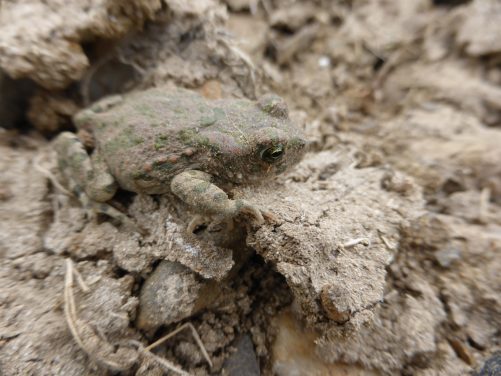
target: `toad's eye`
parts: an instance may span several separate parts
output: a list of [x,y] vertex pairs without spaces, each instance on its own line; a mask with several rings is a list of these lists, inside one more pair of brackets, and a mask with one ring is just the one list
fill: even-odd
[[279,160],[280,160],[283,155],[284,151],[284,149],[283,145],[279,144],[262,150],[260,155],[262,160],[269,163],[273,163]]

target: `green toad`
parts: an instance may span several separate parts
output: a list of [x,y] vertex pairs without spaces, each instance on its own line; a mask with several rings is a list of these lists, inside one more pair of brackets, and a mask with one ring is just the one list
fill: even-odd
[[188,227],[191,232],[203,217],[226,219],[243,212],[250,214],[257,223],[263,223],[262,211],[244,200],[231,200],[222,188],[227,189],[233,184],[247,184],[260,181],[283,172],[300,161],[304,153],[306,143],[302,132],[290,122],[285,101],[274,95],[265,95],[256,102],[245,99],[231,99],[209,100],[194,92],[182,89],[153,88],[148,90],[104,99],[77,114],[74,120],[77,128],[92,135],[95,148],[90,155],[75,134],[68,132],[61,133],[55,142],[59,166],[71,189],[88,208],[95,212],[105,213],[124,222],[132,223],[126,216],[106,203],[114,196],[118,188],[142,194],[158,194],[173,193],[200,215]]

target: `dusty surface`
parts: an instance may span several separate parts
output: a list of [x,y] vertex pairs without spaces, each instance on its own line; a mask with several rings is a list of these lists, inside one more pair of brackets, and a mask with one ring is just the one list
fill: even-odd
[[[125,375],[160,375],[175,366],[195,375],[245,373],[256,375],[256,358],[261,374],[356,375],[463,375],[498,367],[501,319],[501,93],[499,4],[493,0],[453,1],[287,1],[137,1],[125,3],[113,0],[64,3],[5,1],[0,4],[0,254],[0,373],[7,375],[92,375],[118,373]],[[311,143],[310,153],[291,172],[265,184],[233,189],[230,194],[269,209],[273,214],[265,225],[252,228],[243,217],[187,235],[185,229],[193,214],[178,200],[168,195],[141,196],[120,191],[111,203],[149,231],[141,236],[105,215],[89,221],[79,202],[62,190],[50,139],[61,130],[74,130],[70,116],[103,96],[170,83],[199,92],[207,98],[244,97],[251,99],[272,90],[287,99],[292,119],[305,130]],[[195,327],[212,363],[211,368],[188,328],[148,352],[145,347],[185,322]]]

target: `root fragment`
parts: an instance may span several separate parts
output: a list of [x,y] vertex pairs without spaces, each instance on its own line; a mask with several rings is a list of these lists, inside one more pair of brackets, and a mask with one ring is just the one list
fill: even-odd
[[207,352],[201,340],[199,335],[194,326],[190,323],[185,323],[163,337],[146,347],[145,350],[148,351],[158,346],[166,341],[170,338],[174,336],[181,331],[187,328],[191,329],[192,334],[204,357],[211,368],[213,365]]
[[115,371],[125,371],[131,368],[138,358],[136,350],[120,347],[115,352],[115,346],[100,338],[89,324],[78,318],[77,311],[73,289],[73,279],[75,274],[77,281],[81,289],[86,292],[90,290],[85,284],[80,274],[74,268],[73,263],[70,259],[66,259],[66,271],[64,289],[64,310],[65,318],[71,333],[75,341],[78,345],[88,356],[98,364],[108,369]]
[[131,343],[137,346],[141,354],[147,358],[154,361],[164,369],[168,371],[174,372],[182,376],[190,376],[190,374],[178,367],[168,360],[158,356],[153,353],[148,349],[151,345],[146,348],[144,348],[143,344],[138,341],[131,341]]
[[489,207],[489,202],[491,194],[490,189],[488,188],[484,188],[481,192],[480,197],[480,201],[478,218],[481,223],[485,223],[487,222]]

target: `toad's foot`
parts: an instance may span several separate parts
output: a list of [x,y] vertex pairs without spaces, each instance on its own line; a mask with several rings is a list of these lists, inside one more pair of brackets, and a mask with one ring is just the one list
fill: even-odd
[[[237,200],[237,206],[239,202],[241,205],[240,213],[251,216],[254,224],[261,225],[267,220],[273,223],[276,219],[274,215],[268,211],[261,210],[255,206],[244,201],[242,205],[242,200]],[[197,213],[191,220],[187,226],[186,232],[193,233],[201,226],[211,224],[208,226],[212,226],[228,219],[228,218],[220,216],[204,216]]]
[[265,214],[267,212],[263,211],[254,205],[244,200],[236,200],[237,212],[247,214],[251,216],[255,224],[260,225],[264,224],[265,220],[263,216],[264,212]]
[[[176,175],[171,182],[171,191],[187,204],[194,208],[200,215],[217,218],[222,220],[233,218],[241,213],[249,215],[253,218],[253,222],[259,225],[264,224],[264,218],[261,210],[253,204],[241,199],[234,200],[230,199],[224,191],[211,182],[212,176],[204,172],[196,170],[189,170]],[[201,220],[198,216],[191,222],[188,228],[193,230]]]

